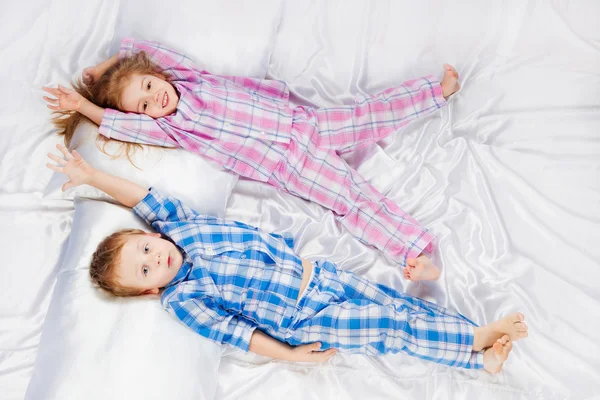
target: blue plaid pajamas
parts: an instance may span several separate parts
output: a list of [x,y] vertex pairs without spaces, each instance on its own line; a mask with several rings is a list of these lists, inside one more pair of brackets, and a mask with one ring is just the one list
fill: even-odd
[[210,340],[231,345],[247,352],[254,329],[260,329],[271,336],[294,345],[321,341],[324,349],[332,347],[348,352],[372,355],[401,352],[446,365],[468,368],[482,368],[483,352],[472,353],[474,323],[466,318],[436,305],[398,292],[385,286],[370,282],[350,272],[337,270],[334,264],[324,261],[315,263],[313,276],[302,295],[300,289],[303,273],[302,261],[293,249],[294,244],[291,236],[266,233],[246,224],[200,214],[184,205],[179,200],[151,189],[146,197],[133,208],[134,212],[155,229],[170,238],[182,252],[184,261],[174,280],[166,287],[161,297],[162,305],[191,329]]
[[401,352],[427,360],[455,367],[483,369],[483,351],[477,352],[472,351],[475,324],[465,317],[429,302],[401,293],[383,285],[371,282],[351,272],[339,270],[330,261],[319,261],[314,264],[314,275],[297,306],[297,311],[290,326],[280,338],[292,345],[316,342],[322,342],[322,349],[335,348],[345,352],[372,355]]

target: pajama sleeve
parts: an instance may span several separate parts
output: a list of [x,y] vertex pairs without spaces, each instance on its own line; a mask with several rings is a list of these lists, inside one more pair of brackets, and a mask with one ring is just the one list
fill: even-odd
[[120,60],[130,57],[143,51],[147,54],[151,62],[157,66],[161,71],[169,76],[170,80],[189,81],[195,81],[198,73],[195,69],[195,64],[193,60],[182,53],[156,42],[144,40],[135,40],[131,38],[124,38],[121,43],[118,57]]
[[255,324],[244,318],[240,315],[232,314],[215,304],[212,298],[208,297],[193,298],[182,301],[177,301],[169,302],[166,308],[185,324],[197,333],[206,338],[221,344],[225,343],[241,349],[245,352],[248,351],[252,334],[257,327]]
[[170,196],[164,195],[155,188],[150,188],[147,195],[133,208],[134,213],[144,220],[148,224],[153,226],[157,223],[162,222],[175,222],[191,220],[200,214],[186,206],[179,200]]
[[159,119],[154,119],[144,114],[126,113],[106,108],[99,129],[99,133],[110,139],[115,139],[120,141],[159,146],[164,147],[181,147],[175,138],[173,128]]

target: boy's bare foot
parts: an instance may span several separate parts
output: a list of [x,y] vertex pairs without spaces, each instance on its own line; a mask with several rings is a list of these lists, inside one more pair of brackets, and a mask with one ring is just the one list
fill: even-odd
[[404,278],[408,280],[414,281],[427,280],[434,280],[438,278],[440,274],[439,270],[432,262],[429,258],[421,254],[418,258],[408,258],[406,266],[404,269]]
[[460,85],[458,82],[459,76],[457,72],[454,67],[448,64],[444,64],[444,74],[443,78],[441,82],[441,86],[443,91],[443,96],[446,100],[451,95],[460,89]]
[[525,316],[521,313],[514,313],[485,326],[475,328],[475,333],[473,347],[473,351],[479,351],[493,345],[497,339],[507,334],[512,341],[514,341],[528,337],[528,328],[524,320]]
[[504,335],[495,342],[492,347],[487,348],[484,353],[483,363],[484,365],[484,369],[488,372],[494,374],[498,373],[502,368],[503,364],[507,359],[509,354],[512,349],[512,342],[508,335]]

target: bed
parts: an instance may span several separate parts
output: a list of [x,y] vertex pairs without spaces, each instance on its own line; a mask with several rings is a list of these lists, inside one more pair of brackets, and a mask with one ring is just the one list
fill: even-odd
[[[462,90],[439,112],[346,157],[348,162],[437,235],[435,258],[443,273],[434,283],[407,284],[400,271],[372,249],[360,244],[338,225],[330,212],[257,182],[235,179],[223,213],[270,231],[294,231],[301,256],[313,259],[328,257],[344,268],[455,310],[482,324],[518,309],[526,314],[531,337],[517,343],[502,373],[495,376],[429,364],[400,354],[377,358],[338,355],[324,365],[293,364],[219,347],[212,389],[184,393],[177,398],[214,399],[430,399],[597,398],[600,394],[600,285],[600,3],[593,1],[463,1],[459,2],[391,0],[385,1],[182,1],[178,10],[156,1],[34,1],[4,4],[0,13],[3,90],[0,111],[0,227],[3,261],[0,271],[0,393],[1,399],[47,398],[48,371],[55,367],[54,381],[63,379],[58,371],[78,360],[61,357],[41,362],[38,356],[52,351],[47,327],[62,314],[53,299],[68,288],[66,261],[76,206],[83,210],[82,200],[47,195],[53,172],[45,168],[46,154],[59,142],[41,97],[41,85],[66,83],[113,52],[122,37],[132,35],[165,42],[189,53],[212,73],[249,75],[287,81],[295,104],[321,106],[350,103],[357,92],[372,93],[424,74],[440,74],[443,62],[452,63],[460,73]],[[88,381],[88,399],[109,383]],[[117,390],[110,393],[112,398],[136,398]]]

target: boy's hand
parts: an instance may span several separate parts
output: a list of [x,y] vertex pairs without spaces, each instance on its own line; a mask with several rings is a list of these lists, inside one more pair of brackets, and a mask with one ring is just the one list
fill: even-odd
[[337,349],[331,348],[325,351],[319,351],[321,343],[317,342],[309,344],[297,346],[292,349],[293,359],[292,361],[303,362],[326,362],[337,353]]
[[42,89],[56,97],[57,98],[51,98],[43,95],[43,99],[48,102],[47,107],[55,111],[79,111],[79,110],[84,99],[78,92],[64,87],[58,84],[58,88],[54,88],[42,87]]
[[59,164],[58,166],[53,164],[46,164],[47,167],[55,171],[64,173],[70,179],[62,187],[62,192],[69,188],[89,183],[93,174],[96,170],[88,164],[79,154],[75,149],[71,154],[64,146],[57,144],[57,147],[63,155],[64,159],[48,152],[48,157]]
[[93,86],[99,79],[103,73],[99,67],[97,66],[92,66],[84,69],[82,75],[82,80],[85,85],[89,86]]

